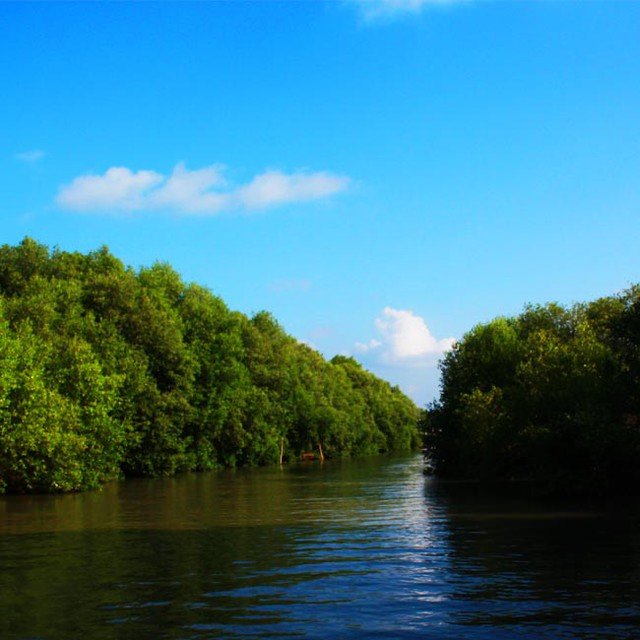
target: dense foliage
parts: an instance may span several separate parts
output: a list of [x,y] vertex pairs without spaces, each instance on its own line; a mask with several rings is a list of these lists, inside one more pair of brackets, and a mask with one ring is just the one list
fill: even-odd
[[166,476],[184,470],[203,470],[221,466],[270,463],[321,447],[325,455],[350,455],[409,449],[417,444],[417,409],[409,398],[365,370],[352,358],[336,357],[329,363],[317,352],[287,335],[270,315],[264,311],[251,318],[230,310],[206,288],[184,283],[174,270],[162,263],[137,271],[127,268],[104,248],[86,255],[53,250],[26,238],[19,246],[0,246],[0,491],[66,491],[90,488],[122,475]]
[[640,287],[634,287],[622,294],[567,308],[554,304],[527,307],[519,317],[498,319],[475,327],[446,355],[441,365],[441,398],[426,415],[424,427],[429,448],[439,473],[445,476],[462,476],[486,479],[526,479],[539,481],[552,490],[600,492],[622,488],[638,491],[640,476]]

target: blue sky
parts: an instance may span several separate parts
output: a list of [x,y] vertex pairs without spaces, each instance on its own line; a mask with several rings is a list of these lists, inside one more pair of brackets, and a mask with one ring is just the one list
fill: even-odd
[[2,242],[17,243],[27,234],[51,246],[86,251],[105,244],[128,264],[139,266],[167,260],[188,280],[207,285],[233,308],[249,313],[267,308],[293,334],[329,356],[348,352],[424,404],[437,393],[437,361],[444,349],[478,322],[519,311],[526,302],[574,302],[620,291],[640,277],[640,2],[372,0],[368,2],[24,3],[0,4],[0,169]]

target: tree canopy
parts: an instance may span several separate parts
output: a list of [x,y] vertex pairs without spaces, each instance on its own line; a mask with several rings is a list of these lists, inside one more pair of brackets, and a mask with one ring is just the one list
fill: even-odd
[[161,262],[137,271],[127,267],[104,247],[88,254],[52,250],[27,237],[19,246],[0,246],[0,491],[67,491],[91,488],[124,475],[158,476],[222,466],[267,464],[321,447],[327,456],[342,456],[410,449],[418,444],[418,410],[408,397],[364,369],[353,358],[337,357],[328,362],[319,353],[288,335],[270,314],[262,311],[250,318],[229,308],[205,287],[185,283],[169,265]]
[[567,308],[555,304],[529,306],[516,318],[499,318],[475,327],[443,358],[440,400],[431,406],[423,421],[426,443],[440,475],[492,480],[523,479],[539,481],[553,491],[580,492],[637,491],[640,474],[640,287],[635,286],[620,294]]

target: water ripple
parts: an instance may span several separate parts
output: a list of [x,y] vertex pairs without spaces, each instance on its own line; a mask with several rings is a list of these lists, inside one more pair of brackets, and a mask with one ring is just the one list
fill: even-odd
[[200,640],[215,638],[350,638],[526,640],[553,638],[626,639],[640,637],[640,518],[634,508],[614,513],[555,505],[552,509],[517,499],[481,495],[474,488],[438,484],[422,476],[420,458],[384,459],[189,476],[178,479],[122,483],[97,494],[50,500],[2,501],[4,519],[0,519],[0,638],[62,640],[70,638]]

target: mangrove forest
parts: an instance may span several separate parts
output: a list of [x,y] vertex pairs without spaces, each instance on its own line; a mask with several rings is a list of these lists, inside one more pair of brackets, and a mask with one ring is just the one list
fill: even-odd
[[470,478],[491,481],[515,480],[534,481],[552,492],[581,493],[638,492],[640,477],[640,286],[633,286],[624,292],[567,308],[556,304],[529,306],[518,317],[501,317],[475,327],[460,340],[441,362],[441,397],[424,416],[423,425],[428,453],[435,471],[443,477]]
[[319,456],[349,456],[411,449],[419,445],[417,406],[397,388],[366,371],[353,358],[338,356],[327,362],[321,354],[287,334],[267,311],[250,317],[228,309],[224,302],[202,286],[187,283],[165,262],[136,270],[126,266],[105,248],[85,254],[51,249],[27,238],[17,246],[0,246],[0,492],[53,492],[89,489],[123,476],[169,476],[181,471],[206,470],[224,466],[261,465],[299,457],[304,452],[316,451]]

